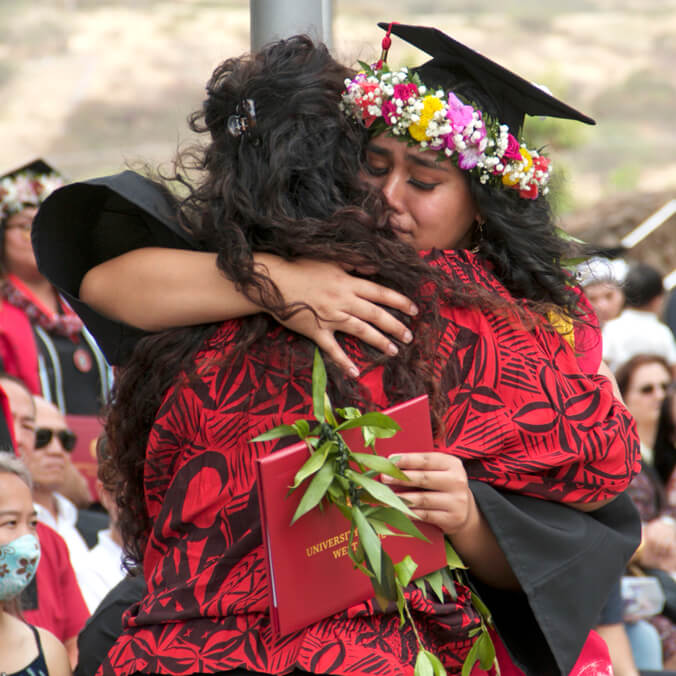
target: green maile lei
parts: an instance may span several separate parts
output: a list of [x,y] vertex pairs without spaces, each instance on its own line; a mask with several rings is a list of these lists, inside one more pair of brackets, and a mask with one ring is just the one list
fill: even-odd
[[[326,392],[327,375],[320,351],[315,350],[312,376],[313,420],[300,419],[291,424],[281,425],[254,438],[253,442],[263,442],[293,435],[305,441],[311,456],[297,472],[289,493],[304,487],[304,492],[293,518],[291,524],[313,509],[322,510],[326,502],[335,505],[350,523],[348,553],[355,567],[370,578],[376,601],[383,610],[392,602],[396,604],[402,628],[407,622],[413,631],[418,648],[414,676],[445,676],[446,670],[437,656],[424,647],[403,592],[411,582],[418,564],[408,555],[395,564],[380,543],[383,536],[401,536],[427,540],[413,522],[415,515],[403,500],[376,478],[381,473],[402,480],[407,480],[406,476],[393,462],[375,453],[376,439],[393,437],[400,428],[392,418],[379,412],[362,413],[354,407],[333,408]],[[440,603],[444,603],[444,587],[451,598],[456,599],[455,582],[469,586],[466,568],[446,537],[445,543],[447,566],[412,582],[427,597],[431,590]],[[485,670],[492,668],[500,674],[493,643],[488,630],[492,623],[490,611],[473,590],[471,602],[481,617],[481,626],[472,631],[473,644],[462,666],[462,676],[469,676],[476,661]],[[351,428],[361,428],[365,444],[373,453],[358,453],[350,450],[340,433]]]

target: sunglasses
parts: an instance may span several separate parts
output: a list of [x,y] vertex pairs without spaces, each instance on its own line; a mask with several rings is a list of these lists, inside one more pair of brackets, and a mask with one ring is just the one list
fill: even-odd
[[665,395],[668,390],[670,385],[669,383],[650,383],[638,388],[638,392],[643,395],[650,395],[657,391],[657,390],[661,390]]
[[64,451],[71,452],[74,448],[76,444],[77,438],[76,434],[70,430],[64,429],[55,430],[50,428],[41,427],[36,429],[35,444],[35,449],[40,449],[46,447],[51,441],[54,436],[58,439]]

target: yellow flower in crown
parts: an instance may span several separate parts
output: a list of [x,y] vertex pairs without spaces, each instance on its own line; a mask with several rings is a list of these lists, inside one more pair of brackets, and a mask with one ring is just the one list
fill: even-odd
[[531,170],[533,166],[533,159],[531,154],[525,148],[521,147],[519,150],[522,158],[521,162],[515,162],[510,166],[513,167],[502,176],[502,183],[507,186],[514,186],[520,182]]
[[428,140],[427,128],[435,113],[443,108],[443,104],[440,99],[433,95],[429,95],[423,98],[423,107],[421,112],[419,121],[411,124],[408,129],[409,133],[415,140],[420,142]]

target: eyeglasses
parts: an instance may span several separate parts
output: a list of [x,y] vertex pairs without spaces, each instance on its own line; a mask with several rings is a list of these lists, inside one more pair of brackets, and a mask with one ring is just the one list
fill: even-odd
[[663,383],[652,383],[641,386],[643,387],[638,388],[638,392],[643,395],[650,395],[654,393],[659,390],[661,390],[663,394],[666,394],[670,386],[670,383],[661,382]]
[[35,449],[40,449],[46,447],[51,441],[54,436],[58,439],[64,451],[70,452],[74,449],[77,439],[77,435],[69,429],[62,429],[56,430],[49,428],[41,427],[36,429],[35,444]]

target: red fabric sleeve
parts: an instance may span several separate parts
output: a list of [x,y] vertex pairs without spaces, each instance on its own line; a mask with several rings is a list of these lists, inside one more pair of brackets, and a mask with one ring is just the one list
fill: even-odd
[[7,373],[21,379],[33,394],[41,394],[41,389],[38,372],[38,356],[35,340],[29,319],[23,311],[11,305],[5,301],[0,301],[0,358],[3,370]]

